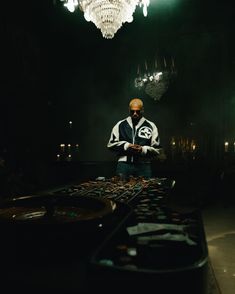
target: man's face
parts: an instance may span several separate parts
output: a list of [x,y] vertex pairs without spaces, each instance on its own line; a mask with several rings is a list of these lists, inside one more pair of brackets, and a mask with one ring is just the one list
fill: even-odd
[[142,107],[139,105],[131,105],[130,110],[130,115],[132,119],[132,120],[137,121],[139,121],[142,116]]

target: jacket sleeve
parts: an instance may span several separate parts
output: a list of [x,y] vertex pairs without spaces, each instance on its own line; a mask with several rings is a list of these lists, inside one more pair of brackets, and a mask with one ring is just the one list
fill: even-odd
[[160,150],[162,147],[160,145],[160,140],[158,130],[155,124],[153,123],[151,123],[152,127],[152,131],[151,142],[150,146],[146,145],[142,146],[142,155],[144,156],[148,156],[152,157],[156,156],[160,154]]
[[119,128],[119,126],[121,122],[119,122],[113,127],[109,141],[107,145],[108,149],[109,149],[113,151],[119,152],[121,153],[127,150],[128,148],[129,142],[122,140],[119,139],[120,135]]

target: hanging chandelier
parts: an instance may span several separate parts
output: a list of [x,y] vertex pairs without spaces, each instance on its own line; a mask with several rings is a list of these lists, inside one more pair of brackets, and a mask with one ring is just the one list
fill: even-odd
[[88,22],[90,21],[94,23],[98,29],[100,29],[102,34],[104,38],[111,39],[113,38],[115,34],[121,27],[123,23],[127,22],[129,23],[133,21],[133,13],[135,12],[136,6],[142,7],[144,16],[147,16],[147,8],[150,3],[150,0],[61,0],[70,12],[74,12],[78,8],[84,12],[84,17]]
[[155,58],[153,67],[149,67],[146,60],[144,64],[144,69],[138,65],[136,78],[134,80],[134,86],[140,90],[144,90],[146,94],[155,100],[159,101],[163,95],[167,90],[171,81],[175,77],[177,72],[175,66],[175,62],[172,57],[167,59],[164,57],[159,59]]

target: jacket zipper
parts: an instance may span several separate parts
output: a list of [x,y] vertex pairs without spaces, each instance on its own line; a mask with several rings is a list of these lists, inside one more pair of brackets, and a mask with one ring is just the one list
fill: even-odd
[[[136,130],[136,126],[131,125],[133,126],[132,129],[132,143],[135,144]],[[131,161],[132,163],[133,161],[133,156],[132,154]]]

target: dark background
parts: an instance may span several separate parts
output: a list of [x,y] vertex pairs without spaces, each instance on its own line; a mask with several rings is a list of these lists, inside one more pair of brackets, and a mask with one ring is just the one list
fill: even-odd
[[[235,66],[234,50],[235,22],[235,12],[232,1],[192,0],[152,0],[148,10],[148,18],[144,17],[140,8],[136,9],[133,22],[122,27],[111,40],[104,39],[93,23],[86,22],[81,11],[70,13],[57,0],[31,1],[18,1],[14,0],[1,3],[1,42],[0,69],[1,73],[0,100],[1,119],[0,124],[0,155],[3,161],[2,181],[3,194],[29,191],[71,180],[79,168],[80,175],[88,177],[100,175],[110,176],[114,171],[112,164],[108,169],[95,169],[99,163],[107,164],[115,162],[115,157],[106,147],[114,123],[128,115],[128,104],[130,99],[137,96],[144,100],[146,118],[155,122],[158,127],[162,144],[168,154],[165,163],[156,162],[154,166],[156,174],[178,174],[182,171],[204,178],[205,173],[211,182],[233,169],[235,130],[235,86],[234,82]],[[134,79],[137,73],[137,67],[147,61],[149,65],[154,62],[155,55],[162,56],[173,56],[178,74],[160,101],[155,101],[145,93],[134,88]],[[197,148],[193,153],[181,149],[173,150],[171,144],[172,136],[177,140],[195,140]],[[56,159],[62,144],[79,144],[78,150],[73,150],[73,157],[69,163],[66,158]],[[224,152],[224,141],[229,141],[228,152]]]

